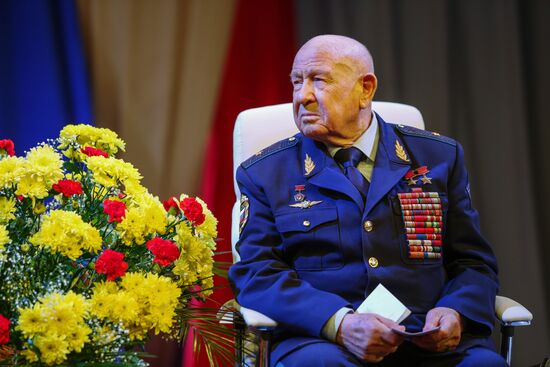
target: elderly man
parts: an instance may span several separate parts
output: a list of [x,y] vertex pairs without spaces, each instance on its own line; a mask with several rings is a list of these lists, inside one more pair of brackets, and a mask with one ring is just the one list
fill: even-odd
[[[493,350],[489,337],[493,328],[495,295],[498,287],[496,260],[490,247],[480,233],[477,213],[472,207],[462,147],[453,140],[435,133],[387,123],[370,108],[377,86],[372,57],[363,45],[347,37],[327,35],[313,38],[301,47],[294,60],[291,76],[295,122],[301,133],[272,145],[243,163],[236,172],[241,194],[241,231],[238,249],[242,259],[229,270],[239,304],[264,313],[280,323],[271,357],[273,366],[367,366],[375,363],[386,366],[506,366],[504,360]],[[376,314],[353,312],[380,283],[413,312],[400,325]],[[440,327],[434,333],[406,338],[394,330],[419,331]]]

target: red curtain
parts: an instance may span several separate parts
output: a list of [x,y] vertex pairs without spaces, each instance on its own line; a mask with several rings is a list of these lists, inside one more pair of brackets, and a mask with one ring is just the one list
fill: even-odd
[[[267,105],[287,102],[291,100],[291,88],[289,76],[296,47],[294,27],[294,10],[292,0],[276,0],[261,2],[253,0],[238,0],[231,39],[228,45],[225,67],[212,127],[208,142],[203,169],[201,195],[219,221],[218,229],[219,233],[218,252],[229,252],[216,258],[220,261],[231,262],[231,211],[235,199],[233,186],[232,137],[234,123],[238,113],[245,109]],[[183,366],[209,366],[206,356],[193,356],[189,339],[184,350]],[[216,291],[213,297],[215,301],[208,305],[213,307],[234,297],[228,287]],[[216,285],[228,284],[224,279],[215,279]]]

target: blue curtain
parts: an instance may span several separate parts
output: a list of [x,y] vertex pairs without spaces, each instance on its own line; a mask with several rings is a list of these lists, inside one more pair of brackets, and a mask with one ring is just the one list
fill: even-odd
[[87,73],[83,50],[75,1],[71,0],[1,0],[0,5],[0,139],[9,138],[15,142],[16,155],[23,155],[24,151],[48,138],[55,138],[62,127],[69,123],[81,122],[92,123],[92,112]]

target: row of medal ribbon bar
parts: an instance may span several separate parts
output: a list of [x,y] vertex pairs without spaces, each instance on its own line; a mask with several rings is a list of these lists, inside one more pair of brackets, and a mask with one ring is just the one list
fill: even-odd
[[404,221],[406,229],[407,228],[419,228],[428,227],[441,228],[442,226],[442,222],[440,221],[435,222],[433,221]]
[[409,258],[414,259],[436,259],[441,258],[441,253],[439,252],[414,252],[410,251],[409,254]]
[[442,200],[438,197],[436,198],[399,198],[400,203],[403,204],[440,204]]
[[437,252],[437,253],[441,252],[442,248],[441,246],[419,246],[415,245],[413,246],[409,246],[409,252]]
[[420,234],[414,233],[416,234],[406,234],[407,241],[408,240],[416,240],[414,239],[421,240],[441,240],[441,234]]
[[401,204],[401,208],[403,211],[408,210],[437,210],[441,211],[441,204]]
[[442,216],[431,216],[421,215],[418,215],[414,216],[403,216],[403,218],[405,222],[409,221],[416,222],[442,222]]
[[442,243],[442,241],[440,240],[423,240],[414,239],[410,240],[407,240],[409,246],[422,246],[437,247],[441,247]]
[[403,217],[404,216],[442,216],[442,211],[440,210],[402,210]]
[[439,193],[437,192],[410,192],[406,193],[399,193],[397,194],[400,199],[421,198],[439,198]]

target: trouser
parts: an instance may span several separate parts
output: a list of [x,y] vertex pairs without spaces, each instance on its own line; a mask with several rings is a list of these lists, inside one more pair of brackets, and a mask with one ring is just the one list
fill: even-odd
[[274,367],[392,367],[396,366],[441,367],[453,366],[466,367],[475,367],[479,366],[488,367],[507,367],[505,360],[493,350],[486,347],[475,346],[460,352],[432,353],[424,351],[410,343],[406,342],[401,345],[396,352],[388,356],[379,363],[368,363],[360,361],[343,347],[326,341],[308,344],[293,351],[281,359]]

